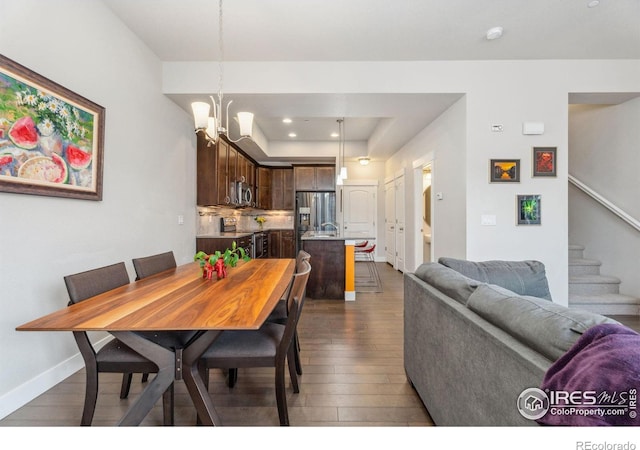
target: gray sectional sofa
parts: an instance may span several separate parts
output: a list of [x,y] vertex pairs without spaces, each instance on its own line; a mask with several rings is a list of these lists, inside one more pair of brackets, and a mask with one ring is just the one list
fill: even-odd
[[438,263],[424,263],[413,273],[404,273],[404,363],[407,376],[419,395],[436,425],[469,426],[513,426],[536,425],[535,421],[525,419],[517,409],[518,396],[527,388],[540,387],[546,372],[555,360],[567,351],[587,328],[599,323],[616,322],[598,314],[566,308],[551,301],[544,265],[536,261],[495,261],[475,262],[441,257]]

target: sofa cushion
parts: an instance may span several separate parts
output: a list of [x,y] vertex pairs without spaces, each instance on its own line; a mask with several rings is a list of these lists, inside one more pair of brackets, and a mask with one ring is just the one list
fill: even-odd
[[454,270],[437,263],[423,263],[416,269],[415,274],[417,277],[426,282],[448,296],[465,305],[469,297],[480,283],[477,281],[469,278]]
[[444,257],[440,257],[438,262],[453,269],[470,278],[483,282],[500,286],[521,295],[527,295],[552,300],[546,276],[544,264],[538,261],[529,260],[525,261],[489,261],[477,262]]
[[548,358],[553,362],[568,350],[586,330],[595,325],[605,323],[619,323],[614,320],[598,314],[583,310],[573,309],[531,296],[521,296],[499,286],[483,284],[479,286],[469,298],[467,304],[469,308],[485,319],[513,336]]

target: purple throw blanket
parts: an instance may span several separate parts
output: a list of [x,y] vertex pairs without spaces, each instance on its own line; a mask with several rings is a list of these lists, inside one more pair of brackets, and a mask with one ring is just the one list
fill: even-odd
[[620,425],[640,425],[640,419],[637,415],[640,411],[640,407],[637,403],[637,396],[640,389],[640,334],[626,327],[616,324],[602,324],[591,327],[577,340],[575,344],[548,369],[541,388],[549,396],[549,411],[537,421],[544,425],[589,426]]

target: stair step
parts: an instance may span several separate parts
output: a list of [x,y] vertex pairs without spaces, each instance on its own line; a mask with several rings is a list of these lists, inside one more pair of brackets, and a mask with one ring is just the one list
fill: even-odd
[[600,271],[601,262],[597,260],[580,258],[573,258],[569,260],[569,277],[584,275],[598,275]]
[[594,295],[607,294],[611,293],[616,294],[619,292],[620,279],[612,276],[596,275],[577,275],[569,278],[569,295]]
[[636,315],[640,314],[640,299],[638,298],[622,294],[602,294],[598,295],[569,295],[569,307],[581,309],[605,315]]
[[571,244],[570,244],[568,249],[569,251],[569,258],[583,258],[583,253],[585,248],[583,245]]

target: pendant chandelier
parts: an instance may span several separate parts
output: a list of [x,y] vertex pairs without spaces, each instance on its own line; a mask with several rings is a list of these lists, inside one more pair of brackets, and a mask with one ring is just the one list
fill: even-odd
[[[217,102],[213,96],[210,96],[211,104],[204,102],[194,102],[191,104],[194,117],[196,133],[202,132],[210,145],[215,143],[220,136],[225,136],[226,139],[232,142],[237,142],[243,139],[251,139],[253,122],[253,113],[247,112],[238,112],[237,119],[240,130],[240,137],[236,140],[232,140],[229,135],[229,110],[232,100],[228,101],[224,108],[224,123],[223,120],[223,71],[224,49],[223,16],[223,0],[219,0],[219,25],[218,29],[219,33],[218,37],[219,51],[219,72]],[[213,106],[213,114],[210,116],[211,106]]]

